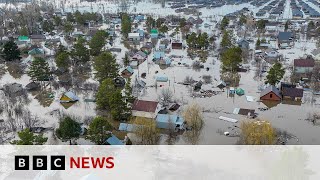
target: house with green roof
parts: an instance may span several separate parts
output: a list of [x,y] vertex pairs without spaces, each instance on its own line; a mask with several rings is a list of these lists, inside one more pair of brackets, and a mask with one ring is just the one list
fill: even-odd
[[150,33],[150,37],[153,39],[157,39],[159,34],[158,30],[156,29],[151,29]]
[[30,38],[27,36],[18,36],[17,44],[19,45],[28,44],[31,42]]

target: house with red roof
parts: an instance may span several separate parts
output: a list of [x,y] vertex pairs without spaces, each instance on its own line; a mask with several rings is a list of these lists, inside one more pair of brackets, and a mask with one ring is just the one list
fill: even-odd
[[315,61],[312,57],[308,57],[304,59],[294,59],[294,72],[297,73],[301,74],[310,73],[312,72],[315,65]]
[[151,101],[139,100],[138,99],[134,101],[132,108],[132,116],[138,117],[153,118],[151,119],[155,118],[160,110],[161,106],[158,102],[154,101]]

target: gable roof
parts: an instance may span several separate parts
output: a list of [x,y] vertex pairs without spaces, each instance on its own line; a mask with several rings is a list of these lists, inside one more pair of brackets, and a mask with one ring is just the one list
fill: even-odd
[[132,110],[138,111],[151,112],[155,112],[157,108],[158,104],[158,102],[152,101],[136,100],[135,100],[133,104]]
[[303,89],[297,88],[295,88],[283,87],[282,91],[282,95],[284,96],[297,97],[303,97]]
[[112,136],[106,140],[107,143],[111,145],[124,145],[124,143],[119,139],[115,136],[114,135],[110,135]]
[[314,59],[310,58],[306,58],[308,59],[294,59],[294,67],[314,67],[315,63]]
[[262,97],[266,95],[271,92],[272,92],[278,96],[280,99],[281,97],[280,92],[275,86],[271,85],[269,86],[262,91],[261,90],[260,97]]
[[278,36],[278,40],[282,41],[285,40],[290,40],[290,38],[293,38],[293,34],[290,32],[279,32]]
[[74,101],[78,101],[79,99],[80,98],[76,96],[73,92],[69,91],[64,94],[64,95],[68,97],[69,98]]

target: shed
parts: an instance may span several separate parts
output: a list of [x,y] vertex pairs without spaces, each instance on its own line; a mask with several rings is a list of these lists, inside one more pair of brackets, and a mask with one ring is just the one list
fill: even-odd
[[123,142],[114,135],[112,133],[111,137],[109,137],[106,141],[107,144],[112,145],[125,145]]

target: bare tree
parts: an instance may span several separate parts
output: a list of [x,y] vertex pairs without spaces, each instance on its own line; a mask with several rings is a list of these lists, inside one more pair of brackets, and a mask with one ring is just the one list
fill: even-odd
[[184,118],[188,127],[188,129],[185,133],[185,136],[190,143],[192,144],[196,144],[198,143],[202,128],[203,128],[204,124],[203,117],[203,113],[199,105],[195,103],[194,103],[190,105],[184,110],[183,115]]
[[134,122],[135,126],[136,125],[135,129],[135,133],[136,135],[139,139],[141,144],[146,145],[153,145],[158,144],[159,138],[160,140],[159,130],[156,126],[156,121],[154,121],[154,120],[141,117],[137,117]]
[[161,93],[158,98],[158,99],[161,105],[166,106],[168,106],[170,102],[172,102],[173,95],[172,91],[167,88],[168,89],[163,89],[162,88]]

